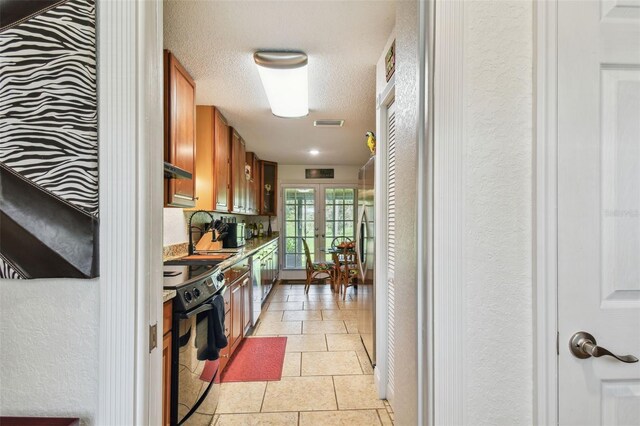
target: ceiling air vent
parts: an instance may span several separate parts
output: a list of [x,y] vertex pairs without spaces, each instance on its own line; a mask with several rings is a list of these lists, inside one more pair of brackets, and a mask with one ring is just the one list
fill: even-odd
[[314,126],[317,127],[342,127],[344,124],[344,120],[334,119],[325,119],[323,120],[315,120],[314,122]]

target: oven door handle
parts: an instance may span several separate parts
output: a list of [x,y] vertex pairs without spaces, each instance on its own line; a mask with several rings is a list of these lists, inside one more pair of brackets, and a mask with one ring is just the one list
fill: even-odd
[[209,303],[204,303],[199,307],[189,312],[180,314],[180,319],[188,319],[200,313],[208,311],[213,309],[213,305]]
[[[205,302],[199,307],[193,310],[186,313],[181,313],[179,316],[180,319],[188,319],[202,312],[205,312],[213,309],[213,305],[209,302]],[[227,290],[227,286],[224,284],[216,294],[217,295],[224,296]]]

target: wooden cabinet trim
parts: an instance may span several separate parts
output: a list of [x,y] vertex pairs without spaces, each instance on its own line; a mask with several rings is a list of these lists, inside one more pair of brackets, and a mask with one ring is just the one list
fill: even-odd
[[217,108],[215,108],[214,117],[214,143],[215,147],[214,176],[214,192],[215,210],[222,212],[230,212],[231,188],[231,135],[230,128],[227,121]]
[[170,426],[171,394],[171,376],[172,358],[171,349],[172,333],[170,332],[163,336],[163,357],[162,398],[162,412],[163,419],[162,424],[165,426]]
[[172,330],[172,300],[163,303],[163,335],[165,335]]

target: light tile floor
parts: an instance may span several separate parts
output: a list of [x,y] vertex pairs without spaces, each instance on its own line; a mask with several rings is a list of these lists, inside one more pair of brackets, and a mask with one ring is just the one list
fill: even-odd
[[345,425],[353,426],[393,425],[394,419],[393,411],[387,401],[379,400],[374,389],[373,371],[357,330],[356,297],[350,288],[346,301],[331,292],[330,287],[325,285],[312,286],[308,295],[304,295],[304,285],[280,284],[274,290],[263,310],[260,322],[253,336],[287,336],[287,342],[282,381],[228,383],[222,384],[218,410],[211,426],[238,425]]

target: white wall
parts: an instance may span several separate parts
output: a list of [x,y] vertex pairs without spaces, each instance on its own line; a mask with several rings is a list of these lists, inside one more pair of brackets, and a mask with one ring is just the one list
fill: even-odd
[[465,312],[464,361],[464,415],[466,424],[483,425],[523,425],[532,423],[532,127],[532,1],[487,1],[464,1],[464,155],[463,159],[464,181],[464,307]]
[[182,243],[188,242],[187,223],[188,220],[184,213],[183,209],[179,208],[163,208],[163,246],[167,246]]
[[58,416],[79,417],[91,422],[95,415],[97,406],[98,342],[99,279],[85,280],[44,279],[40,280],[0,280],[0,415],[7,416]]
[[396,12],[396,90],[397,184],[396,239],[402,243],[397,245],[396,266],[396,307],[396,316],[395,387],[395,407],[396,425],[417,425],[417,284],[416,270],[417,171],[418,67],[418,14],[417,1],[398,1]]

